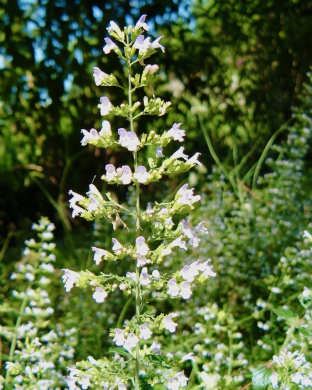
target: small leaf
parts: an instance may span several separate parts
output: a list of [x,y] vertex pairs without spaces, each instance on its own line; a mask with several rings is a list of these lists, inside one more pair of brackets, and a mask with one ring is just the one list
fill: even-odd
[[120,355],[125,356],[132,360],[135,358],[128,352],[123,348],[121,347],[112,347],[108,349],[108,352],[113,353],[118,353]]
[[293,318],[294,316],[293,312],[289,309],[277,308],[278,309],[273,309],[273,312],[278,316],[285,320],[289,320]]
[[312,334],[311,330],[303,327],[301,327],[298,329],[301,334],[307,337],[311,337],[312,335]]
[[260,365],[262,366],[259,366],[253,371],[252,376],[252,385],[254,390],[258,390],[266,388],[269,384],[271,384],[270,376],[272,375],[272,369],[268,369],[264,366]]
[[168,360],[164,357],[160,355],[148,354],[147,353],[146,358],[155,364],[161,366],[165,368],[170,368],[170,366]]

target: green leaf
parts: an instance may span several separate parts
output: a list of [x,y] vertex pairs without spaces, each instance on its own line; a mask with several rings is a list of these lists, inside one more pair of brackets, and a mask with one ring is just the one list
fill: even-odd
[[294,316],[293,312],[289,309],[277,308],[278,309],[273,309],[273,312],[278,316],[285,320],[289,320],[293,318]]
[[170,368],[169,362],[168,361],[165,357],[158,355],[151,354],[147,354],[146,357],[149,360],[155,364],[159,366],[161,366],[165,368]]
[[253,371],[252,378],[252,385],[254,390],[258,390],[266,388],[270,383],[271,385],[270,377],[272,374],[272,369],[267,369],[264,365],[260,365]]
[[108,349],[108,352],[111,353],[118,353],[120,355],[125,356],[132,360],[135,358],[128,352],[123,348],[121,347],[112,347]]
[[312,334],[311,330],[303,327],[301,327],[298,329],[301,334],[307,337],[311,337],[312,335]]

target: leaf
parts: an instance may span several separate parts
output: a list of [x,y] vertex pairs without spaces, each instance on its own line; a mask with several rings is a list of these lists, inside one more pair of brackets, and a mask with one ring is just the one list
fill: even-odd
[[312,335],[312,334],[311,330],[303,327],[301,327],[298,329],[301,334],[307,337],[311,337]]
[[120,355],[125,356],[132,360],[135,358],[128,352],[123,348],[121,347],[112,347],[108,349],[108,352],[111,353],[118,353]]
[[273,312],[278,316],[285,320],[289,320],[293,318],[294,316],[293,312],[289,309],[277,308],[278,309],[273,309]]
[[140,390],[152,390],[153,388],[147,381],[145,378],[140,378],[139,384],[140,388]]
[[260,365],[253,371],[252,376],[252,385],[254,390],[258,390],[266,388],[269,384],[271,384],[270,376],[272,375],[272,369],[267,369],[264,365]]
[[160,355],[148,354],[147,353],[146,358],[155,364],[161,366],[165,368],[170,368],[170,366],[168,360],[164,357]]

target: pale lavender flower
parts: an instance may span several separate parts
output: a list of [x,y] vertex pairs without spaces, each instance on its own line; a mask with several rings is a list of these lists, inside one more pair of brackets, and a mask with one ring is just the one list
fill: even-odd
[[292,382],[297,383],[295,384],[300,384],[300,383],[304,378],[303,372],[297,372],[293,374],[290,377]]
[[114,50],[118,47],[117,46],[110,38],[104,38],[104,39],[106,43],[106,44],[103,48],[104,53],[106,54],[110,53],[110,51]]
[[108,295],[106,291],[101,287],[96,287],[95,290],[94,294],[92,295],[94,299],[97,303],[102,303]]
[[108,75],[99,68],[98,67],[94,67],[93,70],[93,75],[95,82],[96,85],[99,86],[101,85],[103,81],[107,78]]
[[166,385],[169,390],[179,390],[179,383],[177,378],[173,377],[169,378]]
[[149,204],[148,202],[147,207],[146,213],[150,215],[154,214],[155,211],[153,209],[150,202]]
[[272,386],[273,389],[277,389],[279,388],[278,381],[278,374],[275,372],[273,372],[270,377],[270,379]]
[[167,294],[173,297],[177,297],[179,295],[180,289],[177,283],[176,279],[170,279],[168,282],[168,287]]
[[184,299],[189,299],[192,294],[191,288],[190,287],[190,283],[186,281],[185,281],[181,283],[181,290],[179,295]]
[[114,244],[112,248],[112,249],[117,255],[121,254],[123,246],[120,243],[117,239],[113,238],[112,237],[113,244]]
[[184,140],[185,134],[185,130],[180,129],[180,125],[181,127],[182,123],[174,123],[174,124],[171,129],[167,132],[166,137],[168,138],[172,137],[175,141],[183,142]]
[[105,167],[106,172],[106,176],[107,180],[111,180],[110,181],[114,179],[117,175],[116,170],[113,164],[107,164]]
[[186,204],[191,205],[201,199],[201,196],[199,195],[193,196],[194,189],[188,190],[188,184],[186,183],[181,187],[177,193],[177,195],[180,195],[177,200],[177,203],[180,204]]
[[76,390],[77,388],[76,383],[78,379],[77,377],[67,377],[66,379],[67,385],[69,389],[70,390]]
[[196,164],[200,166],[202,166],[202,163],[198,161],[198,157],[200,156],[200,153],[196,153],[195,155],[190,158],[187,162],[189,164]]
[[136,251],[137,255],[142,256],[144,256],[148,254],[149,250],[149,248],[145,242],[145,238],[142,236],[141,236],[136,239]]
[[186,243],[186,242],[182,240],[183,238],[183,236],[181,236],[179,237],[170,243],[170,248],[176,247],[180,247],[182,249],[187,250]]
[[122,330],[118,328],[116,328],[114,332],[115,334],[115,336],[113,340],[117,346],[123,346],[125,342],[125,339],[124,334]]
[[109,99],[106,97],[101,97],[100,100],[100,104],[98,106],[100,109],[101,115],[104,116],[108,114],[113,108],[111,103]]
[[139,49],[140,54],[141,53],[143,53],[147,52],[151,45],[150,41],[150,37],[149,37],[145,39],[143,35],[139,35],[134,43],[133,47]]
[[129,333],[125,342],[123,346],[125,349],[129,350],[135,348],[137,343],[139,342],[139,338],[133,333]]
[[213,265],[208,265],[209,261],[210,263],[211,261],[210,259],[203,263],[198,265],[198,269],[201,271],[202,271],[202,276],[213,277],[217,276],[216,275],[216,274],[213,270]]
[[89,386],[91,385],[90,382],[91,375],[81,374],[81,379],[77,381],[82,387],[83,390],[88,389]]
[[134,281],[136,281],[136,273],[134,272],[127,272],[126,275],[126,277],[130,278]]
[[63,269],[61,270],[65,273],[64,274],[62,277],[62,278],[66,292],[68,292],[73,288],[74,284],[78,282],[80,275],[79,273],[72,271],[68,269]]
[[156,341],[153,341],[152,345],[150,347],[150,351],[155,354],[160,354],[161,352],[161,344]]
[[91,364],[96,365],[98,364],[96,360],[91,356],[88,356],[87,359]]
[[84,197],[79,194],[74,192],[71,189],[68,194],[73,196],[72,197],[69,201],[70,206],[69,207],[73,209],[72,216],[73,218],[78,215],[84,212],[85,210],[77,205],[76,206],[76,202],[79,202],[85,199]]
[[119,128],[118,131],[119,137],[120,135],[119,141],[120,145],[126,148],[130,151],[134,151],[137,150],[138,146],[140,145],[140,141],[135,133],[132,131],[127,132],[124,128]]
[[119,27],[114,21],[110,21],[110,25],[107,29],[109,34],[114,33],[115,33],[119,36],[117,37],[123,38],[123,33]]
[[146,340],[151,338],[152,332],[148,327],[146,323],[143,324],[139,326],[140,332],[139,338],[140,337],[142,339]]
[[188,379],[184,374],[184,371],[180,371],[182,372],[178,372],[175,376],[177,378],[179,385],[179,386],[184,387],[188,386],[187,385]]
[[183,158],[183,159],[187,161],[188,160],[188,156],[183,153],[185,148],[184,147],[180,147],[171,157],[173,159]]
[[156,151],[156,156],[157,158],[161,157],[165,157],[163,154],[163,150],[161,146],[157,146]]
[[108,389],[109,387],[109,382],[107,381],[105,382],[101,381],[101,385],[104,389]]
[[165,329],[169,330],[169,332],[174,333],[176,329],[177,325],[177,324],[172,321],[172,318],[177,316],[177,314],[176,313],[172,313],[166,317],[165,318],[163,321],[163,326],[164,324]]
[[201,222],[194,227],[194,229],[197,233],[198,232],[205,234],[208,234],[208,231],[203,225],[206,223],[203,221]]
[[151,282],[151,275],[149,275],[146,267],[143,267],[140,275],[140,284],[146,286],[150,284]]
[[132,172],[129,166],[122,166],[122,175],[120,177],[121,180],[124,185],[130,184],[132,179]]
[[149,27],[148,26],[145,22],[147,14],[146,16],[145,14],[141,16],[135,26],[135,29],[143,29],[147,31],[149,31]]
[[183,278],[185,280],[188,282],[192,282],[196,279],[195,278],[199,273],[197,268],[196,267],[192,267],[188,265],[185,265],[179,272],[179,273]]
[[145,183],[149,180],[150,176],[150,175],[147,171],[146,167],[142,166],[138,166],[137,171],[134,175],[133,175],[136,180],[140,183],[144,184]]
[[159,37],[154,41],[150,44],[150,49],[155,50],[158,48],[160,48],[164,54],[165,51],[165,48],[161,45],[159,43],[160,39],[164,37],[162,36]]
[[145,256],[142,256],[138,255],[137,258],[137,267],[141,267],[147,264],[148,263],[150,263],[150,261],[148,258],[147,260]]
[[190,245],[196,247],[198,246],[200,240],[195,230],[192,230],[189,226],[188,221],[182,219],[180,223],[182,227],[182,232],[185,236],[189,238],[190,241],[189,242]]
[[86,146],[87,145],[89,141],[93,140],[97,140],[99,139],[99,135],[96,129],[92,128],[89,133],[87,130],[83,129],[81,131],[84,135],[83,139],[81,140],[81,144],[82,146]]

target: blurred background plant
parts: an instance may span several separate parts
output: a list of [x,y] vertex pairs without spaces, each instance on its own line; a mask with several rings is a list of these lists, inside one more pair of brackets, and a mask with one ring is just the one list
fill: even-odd
[[[218,275],[194,295],[194,306],[186,308],[175,300],[170,303],[159,300],[160,307],[170,305],[184,314],[185,326],[177,337],[186,352],[194,351],[196,359],[189,362],[189,387],[231,389],[241,389],[252,381],[251,369],[272,361],[273,355],[279,356],[286,337],[285,332],[292,326],[281,310],[289,310],[300,318],[304,327],[311,313],[298,305],[298,295],[311,286],[311,245],[302,237],[305,230],[312,232],[311,217],[312,166],[311,162],[312,80],[308,73],[312,62],[311,42],[312,2],[304,0],[268,1],[150,1],[130,2],[118,1],[52,0],[14,1],[4,0],[0,5],[0,173],[0,298],[10,307],[14,307],[11,276],[33,221],[46,214],[56,226],[56,270],[67,268],[78,271],[92,264],[90,246],[111,241],[112,232],[101,223],[87,224],[70,218],[67,192],[71,188],[85,194],[92,174],[98,168],[97,177],[102,175],[106,164],[118,164],[122,157],[110,150],[99,153],[90,145],[81,152],[81,128],[89,129],[98,123],[98,89],[93,87],[92,68],[98,66],[108,73],[121,67],[101,54],[110,19],[124,26],[142,14],[148,15],[152,32],[162,35],[166,53],[156,58],[162,72],[156,89],[164,100],[171,100],[175,109],[164,118],[162,129],[180,121],[187,131],[186,148],[190,155],[201,151],[203,166],[184,178],[202,194],[202,208],[194,223],[206,217],[209,236],[189,257],[211,258]],[[75,349],[75,360],[84,360],[90,354],[96,358],[107,344],[108,331],[122,320],[117,315],[122,309],[133,311],[133,302],[127,302],[120,293],[105,303],[105,312],[99,312],[97,304],[87,306],[80,291],[72,291],[70,298],[65,296],[60,279],[61,273],[57,270],[46,287],[54,309],[49,319],[51,327],[61,323],[67,330],[79,325],[79,341]],[[296,328],[287,344],[289,351],[299,350],[311,359],[310,333]],[[156,197],[170,196],[177,183],[169,180],[167,188],[153,188]],[[5,313],[0,320],[1,327],[13,326],[13,314]],[[158,121],[145,123],[144,118],[140,123],[141,133],[158,127]],[[122,201],[133,202],[133,195],[119,190],[113,195]],[[8,342],[2,339],[2,361],[9,355]],[[175,352],[170,340],[161,340],[165,350]],[[120,96],[110,95],[111,100],[120,100]],[[171,258],[176,264],[182,258]]]

